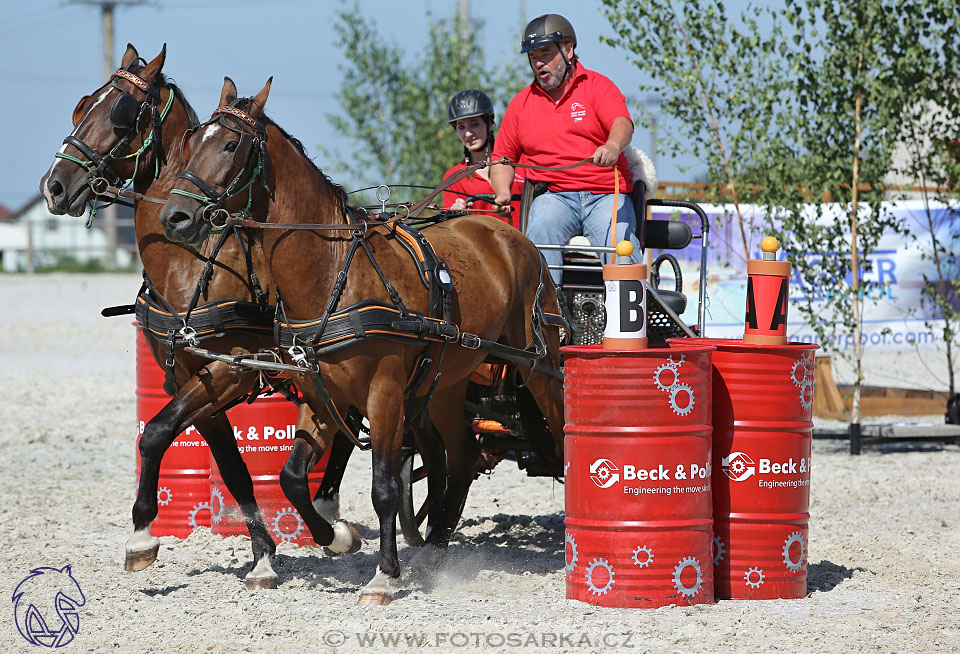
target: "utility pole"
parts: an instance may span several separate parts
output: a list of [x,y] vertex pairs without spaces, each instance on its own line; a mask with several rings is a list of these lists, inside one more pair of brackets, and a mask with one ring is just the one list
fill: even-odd
[[465,61],[470,54],[471,35],[470,14],[470,0],[459,0],[459,29],[461,56]]
[[[115,70],[114,55],[115,50],[114,35],[114,11],[117,6],[129,7],[148,4],[148,0],[67,0],[68,4],[80,4],[99,7],[101,11],[102,21],[104,79],[109,79]],[[98,212],[103,216],[103,226],[106,236],[106,250],[104,260],[104,265],[109,271],[117,268],[116,254],[118,242],[117,215],[117,205],[108,205]]]

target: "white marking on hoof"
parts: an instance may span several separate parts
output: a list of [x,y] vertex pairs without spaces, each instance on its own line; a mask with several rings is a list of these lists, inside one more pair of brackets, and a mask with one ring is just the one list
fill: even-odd
[[333,495],[331,499],[318,498],[313,501],[313,505],[318,514],[329,523],[333,524],[340,518],[339,505],[339,493]]
[[143,529],[134,531],[125,546],[125,562],[124,567],[126,571],[138,571],[150,566],[157,558],[160,542],[158,538],[151,536],[149,525]]
[[257,563],[244,579],[245,587],[251,590],[270,589],[274,589],[278,587],[278,576],[272,568],[271,562],[272,556],[263,556]]
[[362,542],[357,531],[345,521],[338,521],[333,524],[334,538],[331,544],[326,547],[336,554],[351,554],[357,552],[362,547]]
[[376,605],[383,606],[389,604],[392,600],[395,587],[398,585],[399,579],[390,577],[386,573],[382,572],[378,566],[376,575],[361,591],[358,601],[358,605]]

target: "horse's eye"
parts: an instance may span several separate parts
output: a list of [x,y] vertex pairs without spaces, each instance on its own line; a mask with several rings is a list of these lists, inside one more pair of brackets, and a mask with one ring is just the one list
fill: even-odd
[[234,152],[237,148],[239,142],[237,141],[232,141],[227,143],[224,147],[225,151],[230,152]]

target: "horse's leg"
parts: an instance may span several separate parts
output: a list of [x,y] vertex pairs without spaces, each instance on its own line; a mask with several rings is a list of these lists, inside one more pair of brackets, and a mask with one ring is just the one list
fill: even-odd
[[[311,500],[308,482],[309,471],[317,464],[323,453],[323,444],[329,437],[326,433],[330,421],[322,423],[308,404],[303,404],[301,408],[298,421],[296,438],[291,452],[280,474],[280,484],[284,494],[298,512],[310,531],[316,544],[327,547],[335,553],[353,553],[359,550],[362,543],[358,534],[352,526],[341,520],[330,520],[320,514]],[[337,480],[337,488],[343,472],[341,468]],[[352,448],[347,448],[347,456]],[[337,462],[345,466],[345,461]]]
[[340,518],[339,509],[339,489],[348,461],[356,446],[352,440],[341,432],[337,432],[330,447],[330,454],[321,483],[313,500],[313,505],[316,511],[329,523],[333,523]]
[[250,537],[254,560],[252,568],[243,581],[248,589],[271,589],[277,587],[279,578],[272,568],[271,562],[276,550],[275,542],[271,536],[255,499],[252,480],[245,463],[236,444],[229,421],[223,413],[209,418],[194,420],[194,424],[208,444],[227,489],[237,502],[244,516]]
[[[421,416],[410,419],[410,428],[413,432],[417,449],[427,473],[427,496],[428,510],[427,525],[425,531],[425,540],[429,540],[429,536],[442,520],[443,500],[446,491],[447,477],[447,461],[442,440],[430,419],[421,421]],[[429,410],[424,406],[423,410],[429,417]]]
[[430,407],[430,417],[442,437],[446,452],[447,468],[446,490],[439,528],[430,534],[429,543],[445,549],[461,517],[469,489],[475,477],[480,453],[478,441],[470,429],[470,425],[465,416],[464,404],[468,379],[464,379],[461,383],[436,392]]
[[442,483],[445,488],[437,519],[426,539],[425,544],[410,563],[410,569],[416,577],[425,578],[440,566],[450,538],[460,519],[469,488],[475,476],[480,449],[465,414],[464,404],[468,379],[457,385],[436,391],[429,407],[430,420],[441,436],[443,448],[440,453],[446,464]]
[[370,423],[372,448],[372,501],[379,520],[380,532],[380,560],[375,577],[361,590],[358,605],[385,605],[390,603],[400,576],[400,567],[397,555],[396,525],[400,494],[400,475],[404,412],[403,391],[406,380],[400,356],[394,355],[380,359],[377,374],[371,382],[367,399],[367,416]]
[[155,562],[159,546],[159,540],[151,535],[150,528],[158,513],[157,494],[162,457],[176,437],[180,433],[196,420],[208,415],[228,401],[240,395],[239,378],[228,370],[225,364],[213,363],[185,382],[175,397],[146,425],[139,444],[141,459],[141,472],[137,495],[132,512],[134,532],[125,545],[125,570],[138,572]]

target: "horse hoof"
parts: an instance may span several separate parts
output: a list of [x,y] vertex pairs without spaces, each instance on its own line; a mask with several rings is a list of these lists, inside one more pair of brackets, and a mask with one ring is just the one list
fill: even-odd
[[248,590],[257,590],[274,589],[278,588],[278,578],[276,575],[255,577],[248,575],[244,580],[244,584]]
[[158,541],[156,544],[146,550],[136,551],[126,551],[124,567],[125,571],[134,572],[142,570],[150,566],[157,558],[159,547],[160,545]]
[[361,593],[361,594],[356,605],[362,605],[385,606],[391,603],[393,598],[391,594],[382,592]]
[[333,526],[335,534],[333,542],[325,548],[329,554],[352,554],[358,552],[362,546],[362,541],[357,531],[348,523],[344,521],[337,521]]

